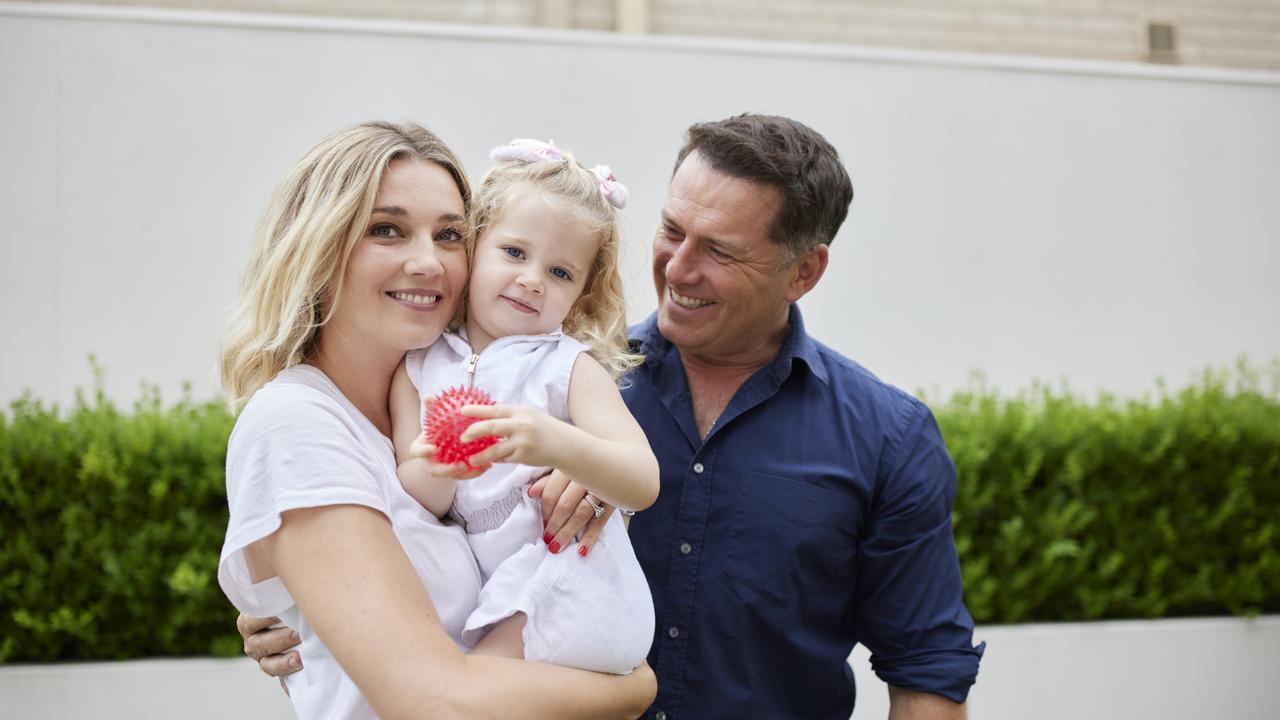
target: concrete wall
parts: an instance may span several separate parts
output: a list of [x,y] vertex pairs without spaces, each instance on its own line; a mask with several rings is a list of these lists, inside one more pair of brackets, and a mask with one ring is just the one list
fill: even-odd
[[490,147],[515,136],[553,137],[589,163],[608,162],[633,191],[625,228],[631,317],[637,320],[653,308],[647,247],[682,130],[691,122],[749,110],[791,114],[827,134],[847,161],[858,193],[824,281],[802,304],[814,334],[905,388],[955,389],[976,369],[1005,391],[1038,379],[1068,378],[1077,389],[1140,392],[1161,376],[1178,385],[1203,366],[1280,354],[1280,202],[1280,74],[774,45],[256,15],[91,9],[0,2],[0,339],[0,402],[30,387],[40,397],[63,402],[91,378],[86,355],[95,352],[108,371],[106,389],[118,399],[134,396],[141,381],[157,382],[169,398],[188,380],[201,398],[214,394],[213,359],[221,319],[232,302],[251,227],[274,182],[306,148],[335,127],[372,117],[423,120],[451,142],[477,177]]
[[[1137,717],[1170,720],[1243,720],[1273,716],[1280,698],[1274,679],[1280,676],[1280,615],[1248,621],[1233,618],[981,627],[976,638],[989,642],[977,683],[969,696],[970,716],[976,720],[1132,720]],[[288,719],[293,714],[282,692],[249,661],[197,659],[0,667],[0,717],[57,720],[94,716],[103,720],[181,717],[187,720],[218,720],[235,717]],[[860,692],[853,720],[872,720],[887,716],[887,689],[868,669],[865,649],[857,648],[851,658]]]
[[[639,12],[650,32],[663,35],[708,36],[1048,56],[1069,58],[1140,61],[1148,59],[1147,25],[1151,22],[1171,23],[1176,27],[1177,61],[1185,64],[1280,70],[1280,2],[1269,0],[968,0],[472,0],[134,0],[98,0],[93,4],[311,14],[464,23],[568,27],[593,30],[615,30],[621,26],[619,8],[626,6]],[[77,0],[47,0],[62,3]]]

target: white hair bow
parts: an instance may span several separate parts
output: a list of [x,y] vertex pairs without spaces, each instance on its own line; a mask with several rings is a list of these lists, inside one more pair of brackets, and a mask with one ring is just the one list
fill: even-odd
[[535,162],[556,161],[564,158],[564,153],[551,142],[543,142],[535,139],[517,138],[507,144],[493,148],[489,155],[490,159],[495,162],[519,161],[531,163]]
[[[564,153],[551,141],[547,142],[526,138],[517,138],[506,144],[493,148],[488,157],[495,162],[523,162],[527,163],[560,161],[565,158]],[[617,180],[607,165],[597,165],[590,170],[597,180],[603,195],[612,206],[619,209],[625,208],[628,198],[628,189]]]

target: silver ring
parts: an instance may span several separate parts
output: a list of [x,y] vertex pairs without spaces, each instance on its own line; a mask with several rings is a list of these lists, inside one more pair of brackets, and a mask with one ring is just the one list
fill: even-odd
[[605,509],[604,505],[596,501],[596,499],[589,493],[584,496],[584,500],[590,505],[594,513],[594,518],[599,518],[604,513]]

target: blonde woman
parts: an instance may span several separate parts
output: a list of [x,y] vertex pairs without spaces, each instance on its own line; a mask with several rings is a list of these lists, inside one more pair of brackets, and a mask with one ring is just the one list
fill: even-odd
[[[658,495],[658,465],[645,435],[624,404],[615,381],[639,360],[628,351],[619,261],[618,209],[625,204],[625,189],[604,165],[589,170],[551,143],[518,139],[491,152],[497,163],[476,190],[471,268],[463,326],[426,349],[410,352],[393,382],[391,404],[400,479],[408,492],[439,517],[449,513],[465,530],[485,582],[477,609],[467,621],[462,640],[481,652],[617,674],[629,673],[645,659],[655,634],[652,597],[620,516],[611,517],[594,547],[580,542],[568,552],[543,523],[541,503],[527,494],[533,483],[551,467],[561,471],[587,489],[596,515],[604,515],[604,503],[637,511],[649,507]],[[444,465],[424,438],[419,418],[450,387],[485,391],[497,405],[463,407],[461,413],[478,419],[460,437],[464,444],[483,437],[502,438],[494,446]]]
[[656,692],[652,672],[646,667],[623,678],[491,656],[468,656],[461,649],[461,632],[479,597],[480,573],[460,527],[443,523],[406,494],[397,479],[388,398],[393,375],[406,351],[435,343],[453,315],[466,281],[465,223],[470,191],[457,157],[436,137],[420,126],[367,123],[332,134],[307,153],[283,180],[259,225],[240,300],[221,351],[220,370],[230,404],[241,411],[228,445],[227,477],[230,518],[219,569],[219,585],[245,616],[277,616],[300,635],[304,669],[288,677],[288,690],[299,718],[431,717],[636,717]]

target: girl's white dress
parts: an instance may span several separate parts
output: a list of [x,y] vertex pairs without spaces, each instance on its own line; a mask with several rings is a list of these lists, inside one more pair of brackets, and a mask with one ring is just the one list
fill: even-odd
[[[528,617],[523,634],[526,659],[601,672],[627,674],[645,659],[654,636],[654,612],[650,590],[633,551],[621,517],[614,513],[587,557],[581,557],[573,546],[552,555],[542,541],[543,529],[539,501],[527,497],[527,489],[547,468],[497,463],[479,477],[459,482],[450,515],[465,529],[484,581],[477,609],[468,618],[461,638],[472,646],[496,623],[520,611]],[[477,356],[464,337],[448,332],[429,348],[409,352],[405,369],[420,395],[436,395],[451,387],[475,387],[489,393],[498,404],[533,407],[568,423],[568,389],[574,362],[588,347],[559,332],[542,335],[511,336],[495,340]]]

